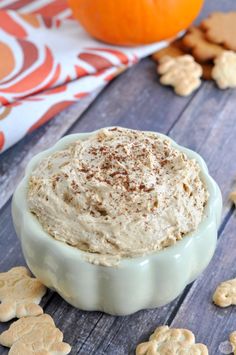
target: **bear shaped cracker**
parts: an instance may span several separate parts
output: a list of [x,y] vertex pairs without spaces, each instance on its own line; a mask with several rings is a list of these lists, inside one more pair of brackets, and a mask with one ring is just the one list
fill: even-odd
[[71,349],[69,344],[63,342],[63,335],[61,331],[56,327],[54,321],[48,314],[44,314],[36,317],[32,317],[22,318],[12,323],[8,330],[4,331],[0,336],[0,342],[3,346],[10,347],[9,355],[40,355],[54,355],[56,354],[61,355],[65,355],[70,353]]
[[227,307],[232,305],[236,305],[236,279],[233,279],[223,282],[217,287],[215,292],[213,296],[213,302],[217,305],[221,307]]
[[173,86],[176,93],[182,96],[186,96],[190,94],[200,86],[201,82],[200,78],[202,74],[202,69],[200,65],[194,61],[193,57],[189,55],[184,55],[179,57],[174,58],[167,56],[162,57],[159,62],[160,63],[157,70],[160,75],[160,82],[164,85],[169,85]]
[[30,274],[27,268],[23,267],[15,267],[6,272],[0,273],[0,321],[5,322],[10,320],[16,317],[19,318],[29,316],[34,316],[42,314],[43,312],[42,308],[38,305],[46,292],[46,288],[40,281],[35,278],[30,277]]
[[208,351],[207,347],[203,344],[196,344],[194,334],[190,331],[186,329],[180,329],[172,328],[172,329],[167,326],[159,326],[155,331],[150,337],[148,342],[145,342],[138,345],[136,349],[136,355],[150,355],[173,354],[178,355],[182,354],[203,355],[208,355]]
[[226,13],[220,12],[216,12],[211,14],[207,19],[203,20],[201,24],[201,28],[205,31],[206,38],[213,43],[222,44],[225,48],[236,51],[236,29],[235,25],[236,21],[236,12],[230,12]]
[[205,37],[204,33],[200,28],[196,27],[191,27],[188,31],[188,33],[184,36],[183,41],[184,45],[188,48],[191,49],[191,52],[193,56],[197,61],[204,62],[211,60],[215,58],[220,54],[222,53],[224,49],[220,46],[216,44],[212,43],[209,42]]
[[236,86],[236,53],[232,51],[223,51],[214,61],[215,64],[212,70],[212,77],[216,82],[219,88],[222,89],[231,88],[235,88]]

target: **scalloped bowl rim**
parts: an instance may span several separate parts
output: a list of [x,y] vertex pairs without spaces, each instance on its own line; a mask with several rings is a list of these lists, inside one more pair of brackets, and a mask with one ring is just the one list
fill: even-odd
[[[198,227],[194,232],[186,234],[182,239],[175,244],[164,249],[148,253],[142,256],[129,258],[121,258],[118,265],[114,266],[117,267],[126,266],[135,263],[142,264],[148,260],[146,259],[160,258],[174,254],[178,254],[183,248],[187,248],[194,239],[199,237],[204,229],[212,222],[213,217],[215,220],[214,201],[217,197],[217,194],[219,190],[218,186],[209,174],[207,166],[202,157],[197,153],[176,143],[174,140],[162,133],[151,131],[144,131],[149,133],[153,133],[162,138],[170,141],[172,146],[180,151],[184,152],[190,159],[195,159],[199,164],[201,171],[201,177],[204,182],[209,193],[208,201],[205,207],[204,216]],[[25,169],[25,175],[16,189],[15,194],[19,193],[24,197],[21,201],[21,214],[23,218],[29,218],[37,238],[41,238],[46,243],[52,243],[54,247],[57,247],[59,252],[81,259],[82,262],[92,264],[83,257],[86,255],[91,255],[92,253],[85,252],[77,248],[57,240],[46,232],[43,229],[36,217],[28,210],[27,201],[27,195],[28,179],[31,173],[38,163],[42,159],[54,152],[61,150],[71,143],[77,140],[84,140],[90,136],[95,134],[105,128],[107,129],[115,127],[105,127],[91,132],[71,134],[65,136],[59,140],[51,147],[39,153],[32,158]],[[97,265],[96,266],[105,267],[107,266]]]

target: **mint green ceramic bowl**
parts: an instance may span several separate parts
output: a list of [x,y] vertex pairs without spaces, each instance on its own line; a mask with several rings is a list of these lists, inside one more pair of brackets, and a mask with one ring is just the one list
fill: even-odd
[[81,309],[90,311],[99,310],[115,315],[127,315],[142,309],[162,306],[170,302],[178,296],[188,284],[197,278],[208,265],[216,248],[217,236],[217,229],[220,223],[222,207],[222,199],[219,187],[209,174],[205,162],[197,153],[178,145],[168,137],[158,133],[163,138],[170,140],[173,146],[198,162],[201,168],[201,177],[204,181],[209,192],[209,199],[205,211],[205,215],[197,230],[183,238],[174,245],[167,248],[142,257],[122,259],[118,266],[112,267],[91,264],[85,259],[86,253],[54,239],[44,231],[36,218],[30,212],[27,205],[27,189],[29,176],[40,160],[53,152],[63,149],[67,144],[77,140],[83,140],[96,132],[69,135],[58,141],[52,148],[48,149],[37,155],[31,160],[26,169],[25,176],[16,189],[13,197],[12,208],[13,219],[16,232],[21,241],[22,250],[28,266],[34,275],[40,279],[46,286],[56,291],[70,304]]

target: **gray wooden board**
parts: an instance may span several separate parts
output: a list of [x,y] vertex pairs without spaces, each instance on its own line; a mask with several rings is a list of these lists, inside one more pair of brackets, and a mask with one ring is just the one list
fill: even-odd
[[236,330],[236,307],[232,306],[224,309],[216,306],[212,303],[212,295],[220,282],[236,277],[236,218],[235,213],[226,226],[218,244],[217,250],[211,263],[208,268],[198,280],[194,284],[181,306],[171,325],[175,327],[187,327],[195,333],[197,341],[207,344],[209,348],[209,354],[214,355],[227,354],[227,343],[230,333]]
[[236,155],[236,146],[235,142],[236,132],[236,90],[228,90],[224,91],[216,89],[214,82],[205,82],[200,91],[195,95],[190,104],[183,113],[181,117],[168,134],[179,143],[198,152],[207,162],[210,173],[219,184],[223,195],[224,205],[223,217],[226,214],[231,204],[228,197],[230,192],[235,187],[236,169],[236,163],[234,158]]
[[110,86],[100,94],[100,96],[72,127],[68,133],[88,131],[106,126],[118,125],[132,128],[148,130],[149,129],[166,133],[178,119],[185,108],[190,103],[196,92],[190,96],[185,98],[174,95],[171,89],[166,89],[159,85],[155,64],[150,59],[146,59],[129,70],[110,84]]
[[[218,282],[236,275],[235,264],[236,255],[234,233],[236,217],[232,212],[232,206],[226,197],[231,189],[236,172],[235,156],[236,150],[235,136],[236,132],[236,113],[235,109],[236,91],[229,90],[223,91],[217,90],[213,83],[204,83],[200,89],[188,98],[182,98],[175,95],[171,89],[161,87],[156,76],[154,63],[146,59],[113,81],[97,98],[91,105],[93,97],[88,98],[63,112],[57,118],[27,137],[0,156],[0,208],[8,200],[22,175],[25,166],[31,156],[48,146],[66,133],[89,131],[105,126],[119,125],[134,128],[158,131],[168,134],[180,143],[196,150],[204,157],[209,167],[210,172],[218,182],[222,190],[224,199],[224,217],[220,232],[220,241],[214,258],[206,271],[192,286],[187,287],[183,294],[169,305],[157,309],[140,311],[130,317],[112,317],[99,312],[84,312],[75,309],[62,300],[58,295],[50,291],[41,302],[46,312],[53,316],[57,324],[64,332],[65,338],[72,346],[72,354],[119,355],[133,353],[137,342],[146,340],[155,327],[164,323],[175,326],[188,327],[194,331],[198,341],[208,343],[211,355],[221,354],[224,350],[221,343],[227,340],[229,332],[236,329],[235,318],[235,307],[223,311],[211,304],[211,295]],[[10,200],[0,211],[0,271],[4,271],[12,266],[25,264],[14,230],[10,216]],[[236,2],[232,0],[207,0],[200,16],[200,19],[213,10],[236,10]],[[0,331],[8,327],[8,324],[0,324]],[[6,354],[7,350],[0,348],[0,354]]]

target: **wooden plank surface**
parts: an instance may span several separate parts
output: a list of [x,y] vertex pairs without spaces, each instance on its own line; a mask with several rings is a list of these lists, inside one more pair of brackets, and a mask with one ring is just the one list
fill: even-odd
[[[209,347],[211,355],[225,354],[224,342],[228,339],[228,333],[236,328],[235,314],[236,309],[232,307],[226,310],[220,309],[211,304],[211,295],[218,282],[236,275],[235,263],[236,255],[235,249],[236,245],[234,233],[236,222],[232,206],[227,197],[232,187],[236,172],[235,158],[236,154],[236,112],[235,108],[236,90],[219,91],[212,82],[204,83],[200,89],[188,98],[182,98],[175,95],[171,89],[162,87],[158,84],[154,63],[146,59],[113,81],[90,106],[92,98],[68,110],[0,156],[0,207],[4,205],[0,211],[0,271],[4,271],[13,266],[24,264],[19,242],[15,234],[10,215],[10,200],[5,204],[23,173],[24,167],[32,155],[45,148],[66,133],[89,131],[105,126],[119,125],[132,128],[158,131],[168,134],[180,143],[198,151],[206,159],[210,172],[220,185],[224,199],[224,211],[217,251],[209,267],[204,273],[192,286],[188,286],[180,297],[167,306],[151,310],[145,310],[128,317],[114,317],[98,312],[84,312],[75,309],[62,300],[56,293],[48,292],[42,303],[46,312],[52,315],[56,323],[64,332],[65,338],[72,346],[71,354],[122,355],[133,354],[138,342],[146,340],[154,328],[165,323],[170,325],[190,328],[195,332],[198,341],[205,342]],[[201,18],[213,10],[236,10],[235,0],[207,0],[200,16]],[[8,327],[8,324],[0,324],[0,331]],[[0,354],[6,354],[7,350],[0,347]]]
[[216,89],[214,82],[205,82],[200,90],[194,97],[191,103],[183,113],[181,117],[169,133],[171,137],[181,144],[198,152],[207,162],[210,173],[218,183],[221,189],[223,195],[224,207],[223,215],[224,217],[231,205],[228,196],[235,184],[236,170],[236,166],[234,158],[236,155],[236,146],[235,142],[236,132],[236,112],[235,108],[236,102],[236,90],[228,90],[224,91]]
[[236,217],[234,213],[223,232],[218,244],[217,250],[212,261],[207,269],[204,273],[194,284],[177,313],[171,325],[175,327],[185,327],[186,325],[195,333],[197,340],[203,342],[209,346],[209,353],[213,355],[231,353],[225,352],[228,347],[224,343],[228,341],[231,332],[236,330],[236,307],[232,306],[224,309],[216,306],[212,303],[212,295],[220,282],[236,277],[236,239],[235,235],[236,225]]

